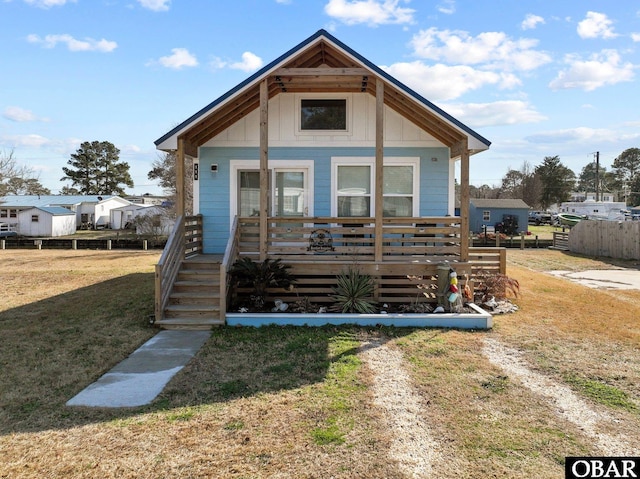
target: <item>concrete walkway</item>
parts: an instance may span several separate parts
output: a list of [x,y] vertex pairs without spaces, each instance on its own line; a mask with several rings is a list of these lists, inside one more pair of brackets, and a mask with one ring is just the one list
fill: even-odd
[[175,374],[182,369],[203,345],[210,336],[210,331],[172,331],[162,331],[142,345],[141,347],[95,382],[67,402],[67,406],[112,407],[135,407],[148,404],[156,398]]
[[640,289],[640,271],[633,269],[614,269],[610,270],[592,270],[575,272],[569,271],[550,271],[553,275],[566,278],[570,280],[595,289]]

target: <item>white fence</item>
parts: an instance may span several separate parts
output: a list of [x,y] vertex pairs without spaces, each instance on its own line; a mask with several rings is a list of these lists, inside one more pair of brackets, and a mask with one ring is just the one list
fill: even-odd
[[571,252],[592,256],[610,257],[620,259],[640,259],[640,221],[625,221],[621,222],[611,221],[583,220],[573,227],[569,235],[568,246]]

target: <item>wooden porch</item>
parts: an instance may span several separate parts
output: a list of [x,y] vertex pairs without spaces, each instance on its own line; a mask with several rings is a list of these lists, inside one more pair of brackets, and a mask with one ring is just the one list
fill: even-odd
[[[290,303],[304,298],[316,304],[328,304],[338,275],[352,265],[375,279],[374,301],[395,305],[416,302],[437,302],[437,282],[438,266],[444,265],[455,270],[461,279],[468,276],[471,281],[479,270],[506,272],[506,250],[502,248],[469,248],[463,253],[460,217],[384,218],[381,227],[376,228],[374,218],[347,218],[325,217],[283,218],[269,217],[264,249],[268,258],[279,258],[290,267],[298,282],[292,290],[270,290],[270,300],[277,298]],[[190,217],[185,221],[179,220],[156,269],[156,292],[155,321],[158,326],[169,328],[191,328],[225,324],[227,311],[234,292],[229,288],[229,271],[236,259],[246,256],[260,262],[260,227],[258,218],[236,218],[231,229],[228,245],[223,256],[202,254],[202,217]],[[186,283],[177,280],[188,273],[194,293],[185,292]],[[193,272],[194,264],[208,264],[208,271]],[[202,307],[203,290],[213,290],[206,296],[208,303]],[[197,277],[208,283],[195,284]]]

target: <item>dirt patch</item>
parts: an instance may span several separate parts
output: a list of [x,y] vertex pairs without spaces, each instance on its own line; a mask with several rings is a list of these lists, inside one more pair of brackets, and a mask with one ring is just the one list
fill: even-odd
[[370,391],[375,405],[383,411],[383,420],[393,437],[391,447],[388,453],[391,459],[396,460],[402,472],[413,478],[433,477],[433,464],[440,458],[440,447],[433,437],[428,424],[422,417],[422,397],[415,391],[410,378],[404,368],[402,352],[389,347],[378,339],[372,338],[363,342],[361,356],[373,374],[373,383]]
[[623,456],[636,455],[639,451],[630,445],[628,440],[623,437],[615,437],[603,432],[600,424],[614,422],[616,420],[605,412],[599,411],[582,400],[567,387],[556,382],[551,379],[533,371],[529,368],[518,350],[508,347],[493,339],[486,338],[483,351],[490,361],[511,375],[516,377],[522,384],[533,392],[544,397],[560,416],[579,427],[585,434],[595,441],[598,448],[607,456]]

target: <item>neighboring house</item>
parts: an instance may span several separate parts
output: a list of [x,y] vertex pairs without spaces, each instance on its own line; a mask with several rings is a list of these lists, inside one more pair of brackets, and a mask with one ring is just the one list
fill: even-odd
[[123,198],[133,204],[149,206],[150,205],[154,206],[158,206],[166,204],[170,200],[165,196],[160,196],[148,194],[137,196],[127,196]]
[[[133,204],[111,210],[111,225],[112,229],[116,229],[135,228],[137,234],[149,234],[165,236],[169,235],[175,223],[175,219],[167,207],[159,206]],[[146,217],[148,221],[135,221],[142,217]]]
[[153,206],[149,205],[135,204],[130,204],[120,207],[111,209],[110,214],[110,225],[112,229],[124,229],[130,227],[133,218],[142,213]]
[[54,237],[70,235],[76,233],[76,215],[68,209],[61,207],[54,206],[50,207],[45,206],[25,209],[18,212],[17,223],[17,233],[23,236],[44,237]]
[[[376,276],[381,283],[375,297],[384,297],[383,277],[429,274],[439,260],[456,262],[461,272],[469,268],[469,157],[489,148],[490,142],[403,84],[322,29],[208,105],[156,141],[157,149],[176,153],[177,188],[176,209],[182,223],[185,210],[184,175],[186,160],[193,160],[193,212],[202,216],[201,252],[222,255],[227,251],[230,262],[240,255],[261,260],[277,256],[293,264],[296,275],[319,274],[320,270],[335,272],[355,261],[364,272]],[[462,214],[455,217],[455,170],[459,160]],[[165,302],[156,303],[156,320],[162,319]],[[410,295],[415,299],[416,287],[413,283]],[[156,297],[167,297],[164,288]]]
[[57,195],[8,195],[0,198],[0,221],[10,223],[17,222],[18,212],[35,207],[62,207],[76,214],[76,229],[110,228],[110,210],[116,208],[130,204],[130,202],[117,196],[107,195],[73,195],[69,196]]
[[[571,192],[569,202],[596,201],[596,192]],[[616,202],[616,194],[608,192],[598,192],[598,200],[605,202]]]
[[485,227],[490,227],[494,228],[499,224],[513,232],[519,233],[528,231],[528,222],[529,206],[521,199],[480,199],[474,198],[470,200],[470,231],[477,233],[483,232]]

